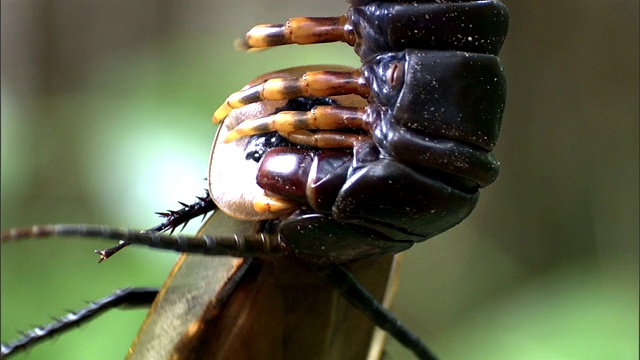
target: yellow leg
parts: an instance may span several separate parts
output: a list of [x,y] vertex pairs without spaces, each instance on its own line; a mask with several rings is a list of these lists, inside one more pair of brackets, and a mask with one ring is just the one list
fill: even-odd
[[298,130],[286,134],[282,134],[292,142],[297,144],[311,146],[319,148],[350,148],[354,147],[355,143],[363,139],[366,136],[336,132],[331,132],[325,131],[314,133],[304,130]]
[[342,41],[352,45],[355,41],[355,34],[352,27],[348,23],[347,16],[343,15],[338,17],[327,17],[321,18],[303,17],[291,18],[284,24],[272,24],[258,25],[254,27],[246,34],[245,38],[238,43],[239,48],[246,50],[258,49],[290,44],[310,44]]
[[226,99],[225,103],[216,110],[213,116],[213,123],[219,123],[234,109],[260,101],[271,100],[286,100],[301,97],[322,97],[353,94],[366,98],[370,95],[370,91],[360,70],[352,71],[309,71],[298,77],[280,78],[273,78],[259,84],[251,86],[232,94]]
[[309,111],[285,111],[269,116],[252,120],[248,120],[242,123],[228,133],[223,141],[227,143],[242,137],[266,132],[275,131],[286,134],[294,131],[311,129],[318,130],[353,129],[360,129],[366,131],[370,130],[365,120],[365,110],[360,108],[337,106],[317,106]]

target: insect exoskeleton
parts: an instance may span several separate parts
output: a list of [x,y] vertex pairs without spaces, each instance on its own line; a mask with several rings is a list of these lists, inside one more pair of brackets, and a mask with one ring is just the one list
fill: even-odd
[[[317,66],[286,69],[259,76],[238,92],[231,95],[213,115],[214,122],[222,122],[210,154],[209,195],[179,211],[165,213],[166,222],[145,232],[81,225],[37,226],[2,233],[2,242],[25,238],[68,235],[126,239],[119,246],[99,253],[104,259],[130,243],[194,253],[237,256],[244,260],[220,260],[204,277],[217,277],[206,290],[201,283],[193,283],[191,274],[214,263],[196,256],[176,268],[150,316],[130,356],[147,359],[150,354],[181,354],[193,358],[208,358],[221,349],[209,339],[213,335],[234,349],[221,355],[234,357],[245,348],[244,341],[226,342],[226,331],[207,331],[227,324],[226,320],[202,327],[233,296],[232,291],[220,291],[229,278],[241,279],[244,275],[231,275],[241,267],[291,263],[295,265],[282,271],[297,284],[296,266],[303,265],[330,283],[350,303],[423,359],[435,359],[425,345],[385,310],[339,264],[387,271],[381,255],[397,253],[451,228],[467,217],[477,204],[480,189],[495,181],[499,166],[492,153],[499,134],[506,95],[506,83],[498,55],[508,29],[508,10],[498,1],[425,0],[412,2],[352,0],[347,15],[331,18],[293,18],[281,25],[260,25],[250,30],[242,44],[247,50],[281,45],[342,41],[354,47],[363,62],[360,69],[332,66]],[[168,236],[157,234],[218,207],[231,217],[216,213],[198,237]],[[59,332],[37,329],[1,349],[3,354]],[[299,335],[299,327],[287,325],[286,340],[278,335],[269,345],[292,343],[294,348],[309,349],[303,342],[290,341],[290,334]],[[188,316],[184,315],[194,308],[183,301],[185,287],[201,301],[217,298]],[[362,335],[362,343],[369,344],[368,328],[338,335],[329,331],[327,344],[338,338],[353,340],[353,332]],[[167,318],[181,324],[180,332],[171,337],[155,335],[166,331]],[[52,325],[58,329],[75,323],[76,313]],[[232,303],[241,311],[258,309],[241,301]],[[243,334],[261,336],[265,333],[250,325]],[[233,310],[224,315],[233,324],[238,316]],[[158,341],[168,345],[159,352]],[[263,313],[270,315],[270,302]],[[342,345],[335,350],[344,355]]]
[[[491,183],[497,177],[498,165],[491,151],[496,141],[504,104],[505,81],[497,58],[489,55],[454,52],[427,52],[408,50],[400,53],[387,53],[373,58],[356,71],[308,71],[300,77],[274,78],[241,91],[241,99],[286,99],[292,96],[327,96],[324,86],[319,92],[307,91],[328,78],[339,78],[351,83],[366,83],[368,89],[357,94],[369,97],[370,104],[363,107],[347,107],[336,105],[319,105],[305,111],[283,111],[243,122],[217,138],[216,144],[242,141],[240,148],[250,143],[249,135],[275,131],[293,142],[312,146],[317,149],[274,148],[266,152],[260,163],[252,166],[257,175],[258,192],[267,195],[265,204],[274,199],[277,211],[295,211],[279,223],[279,231],[292,250],[302,253],[313,252],[333,238],[340,253],[330,254],[345,260],[390,251],[404,250],[415,241],[422,241],[456,225],[472,211],[478,199],[478,189]],[[330,89],[333,95],[350,93],[336,80]],[[256,210],[259,214],[263,204],[254,202]],[[217,144],[214,157],[223,153]],[[214,199],[216,185],[210,188]],[[221,174],[211,174],[213,180]]]
[[500,130],[506,95],[506,81],[497,55],[504,41],[508,26],[508,12],[498,1],[475,1],[444,3],[430,1],[405,3],[353,1],[347,15],[334,18],[291,18],[284,25],[257,25],[246,35],[245,48],[260,48],[292,43],[305,44],[342,40],[352,45],[363,61],[362,68],[354,70],[305,70],[303,74],[270,75],[231,95],[213,115],[214,123],[223,120],[231,111],[266,101],[289,101],[302,97],[327,97],[341,95],[356,95],[367,100],[367,105],[345,106],[338,104],[316,105],[305,110],[277,109],[275,114],[243,114],[241,122],[216,142],[252,142],[248,138],[259,134],[278,133],[289,141],[313,149],[273,148],[265,154],[257,171],[258,192],[265,196],[254,202],[254,210],[262,214],[282,215],[277,229],[289,249],[311,261],[323,261],[322,251],[327,247],[335,251],[326,256],[339,261],[400,251],[455,226],[469,215],[478,201],[478,190],[495,181],[499,166],[492,153]]
[[[307,111],[318,105],[364,106],[368,103],[359,96],[347,95],[328,98],[298,98],[293,101],[286,100],[257,102],[234,110],[226,117],[217,130],[211,150],[209,166],[209,194],[219,208],[234,218],[246,220],[259,220],[274,219],[292,212],[299,205],[282,198],[280,202],[273,196],[269,196],[265,189],[259,186],[256,180],[262,160],[266,153],[277,147],[295,152],[301,149],[310,150],[310,146],[298,145],[287,140],[285,136],[274,133],[257,137],[244,136],[232,141],[225,141],[230,133],[245,121],[265,117],[286,111]],[[250,81],[244,88],[249,88],[275,78],[302,76],[308,71],[354,71],[351,67],[336,65],[319,65],[317,66],[303,66],[276,71],[261,75]],[[277,163],[279,170],[291,165],[290,161],[295,161],[291,155]],[[296,175],[287,173],[290,181],[300,181]]]
[[257,49],[289,44],[309,44],[340,41],[352,46],[363,61],[379,53],[409,49],[456,50],[473,53],[498,54],[504,42],[508,30],[509,16],[507,8],[497,0],[448,0],[393,1],[348,0],[351,6],[345,15],[334,17],[301,17],[291,18],[283,24],[269,24],[254,26],[236,46],[246,49]]

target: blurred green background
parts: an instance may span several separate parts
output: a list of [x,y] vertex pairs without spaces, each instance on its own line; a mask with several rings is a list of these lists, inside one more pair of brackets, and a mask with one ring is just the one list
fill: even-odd
[[[512,20],[509,38],[501,56],[509,79],[509,97],[501,138],[496,152],[503,165],[500,179],[485,191],[473,216],[456,228],[414,248],[406,254],[395,312],[403,322],[419,333],[442,359],[638,359],[638,150],[638,2],[633,0],[589,1],[507,1]],[[255,23],[280,22],[290,16],[328,16],[343,13],[348,6],[341,0],[322,2],[307,0],[162,1],[158,0],[58,1],[1,0],[2,137],[1,142],[1,229],[38,223],[91,223],[143,228],[157,224],[154,212],[178,207],[176,201],[190,202],[204,191],[209,151],[214,132],[209,116],[225,97],[258,74],[286,67],[317,63],[358,64],[358,59],[347,45],[292,46],[251,54],[233,51],[232,41]],[[129,249],[99,266],[92,249],[108,247],[110,243],[55,239],[2,245],[2,340],[7,341],[23,330],[110,293],[114,289],[129,286],[160,286],[178,255],[144,249]],[[146,311],[114,311],[81,328],[27,352],[27,359],[122,359]],[[393,342],[388,346],[389,359],[410,359],[409,354]],[[197,221],[185,231],[196,232]]]

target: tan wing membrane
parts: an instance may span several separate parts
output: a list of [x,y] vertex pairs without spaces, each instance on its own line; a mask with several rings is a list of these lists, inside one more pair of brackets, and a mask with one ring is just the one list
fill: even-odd
[[355,41],[355,35],[352,27],[348,23],[347,16],[343,15],[338,17],[301,17],[291,18],[284,24],[274,24],[258,25],[252,28],[238,44],[239,48],[245,50],[258,49],[290,44],[308,44],[332,42],[345,42],[352,46]]
[[213,116],[213,123],[219,123],[233,110],[254,103],[266,100],[286,100],[301,97],[322,97],[354,94],[366,98],[370,95],[370,91],[360,70],[352,71],[310,71],[296,77],[273,78],[259,84],[248,87],[230,95],[223,104],[215,112]]
[[316,130],[355,129],[359,129],[369,131],[369,127],[364,119],[365,115],[365,110],[361,108],[357,108],[338,106],[318,106],[309,111],[285,111],[266,117],[246,121],[240,124],[228,133],[223,141],[227,143],[242,137],[266,132],[277,131],[285,135],[294,131],[311,129]]

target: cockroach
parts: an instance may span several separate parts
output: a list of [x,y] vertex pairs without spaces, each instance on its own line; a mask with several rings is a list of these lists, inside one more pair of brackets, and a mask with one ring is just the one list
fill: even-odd
[[[79,312],[63,317],[53,325],[34,330],[23,338],[4,345],[3,352],[12,353],[14,348],[21,349],[29,343],[48,337],[104,310],[100,306],[122,301],[127,306],[139,305],[157,296],[156,302],[130,350],[128,358],[134,359],[269,358],[379,358],[383,350],[384,334],[374,335],[373,323],[353,308],[317,275],[298,260],[285,257],[258,259],[204,256],[190,254],[181,257],[160,292],[156,289],[130,289],[119,291]],[[388,304],[394,295],[393,286],[393,274],[397,274],[397,259],[387,256],[344,265],[376,298]],[[264,225],[257,221],[240,220],[216,211],[199,233],[208,235],[257,234]],[[216,206],[203,197],[195,203],[179,211],[161,214],[168,220],[150,231],[161,231],[181,225],[181,221],[212,210]],[[227,120],[231,123],[260,114],[272,113],[277,106],[285,103],[269,101],[235,110]],[[219,145],[216,140],[212,154],[212,167],[225,165],[218,162],[235,163],[238,154],[230,154],[227,150],[246,152],[246,146]],[[287,73],[296,75],[313,66],[262,75],[258,80]],[[46,236],[47,227],[28,229],[29,236]],[[3,238],[17,238],[26,235],[15,231],[3,234]],[[339,99],[341,104],[363,102],[352,97]],[[264,150],[257,146],[248,151],[254,156],[256,151]],[[106,235],[108,228],[102,226],[100,235]],[[233,180],[238,172],[226,172]],[[115,238],[127,238],[131,235],[121,234]],[[222,126],[217,137],[226,132]],[[218,145],[228,149],[218,152]],[[336,103],[334,99],[319,99]],[[83,231],[91,232],[90,227],[85,227]]]
[[[356,311],[332,289],[324,284],[296,260],[284,256],[248,265],[259,268],[257,281],[248,280],[247,291],[242,285],[238,285],[222,317],[203,324],[201,312],[212,313],[198,308],[191,320],[184,322],[185,317],[191,318],[190,312],[186,314],[176,311],[175,303],[186,292],[183,287],[191,287],[193,282],[177,280],[190,273],[189,268],[201,268],[200,263],[209,259],[190,255],[184,257],[168,280],[166,291],[150,314],[132,348],[131,359],[155,358],[167,352],[188,353],[187,358],[296,358],[345,359],[380,358],[385,338],[381,335],[374,336],[372,323]],[[252,208],[253,196],[264,192],[255,182],[220,172],[231,159],[261,157],[266,144],[285,140],[276,135],[229,144],[220,142],[237,123],[262,113],[272,114],[276,102],[262,102],[236,110],[232,119],[227,119],[217,134],[212,151],[210,169],[211,189],[225,189],[224,194],[217,193],[211,197],[220,199],[217,203],[235,213],[252,219],[261,215]],[[397,260],[385,255],[345,265],[375,297],[388,304],[391,300],[395,291],[385,291],[385,287],[394,287],[393,274],[397,274]],[[215,225],[223,215],[215,214],[205,228],[205,232],[214,234],[253,233],[247,226],[256,226],[256,222],[227,219],[222,226]],[[209,269],[213,273],[206,278],[216,279],[216,274],[236,273],[245,260],[215,259],[223,269]],[[352,96],[335,99],[303,99],[304,104],[295,106],[309,107],[321,100],[344,105],[362,105],[363,100]],[[303,67],[263,75],[251,83],[259,83],[283,74],[298,75],[314,67]],[[239,166],[235,164],[234,169],[254,174],[259,164],[255,161],[249,161]],[[217,282],[207,282],[208,292],[202,297],[209,299],[220,293]],[[167,318],[174,319],[180,330],[169,334],[158,329],[166,327]],[[261,339],[258,346],[247,346],[247,339]],[[198,324],[199,331],[186,331],[187,324]],[[215,301],[209,305],[216,308],[221,301]],[[196,292],[204,291],[205,286],[196,287]],[[240,202],[235,199],[243,197],[250,200]],[[332,67],[333,70],[345,70],[345,67]],[[220,280],[231,278],[217,275]],[[237,224],[237,228],[229,228],[230,224]],[[251,296],[241,294],[250,290]],[[299,145],[287,148],[300,149]],[[254,276],[242,275],[252,280]],[[242,336],[226,336],[238,333]],[[278,147],[286,146],[279,142]]]
[[[214,114],[214,122],[224,121],[215,141],[209,180],[211,200],[240,224],[217,236],[207,234],[222,224],[237,222],[214,216],[200,238],[163,237],[155,233],[122,233],[103,228],[46,227],[3,234],[3,239],[60,234],[90,235],[126,239],[115,251],[130,243],[142,243],[165,248],[219,255],[245,256],[244,260],[222,260],[214,272],[223,275],[205,296],[193,296],[202,307],[202,298],[216,299],[205,304],[205,311],[177,332],[177,341],[165,339],[171,349],[157,356],[177,358],[236,358],[232,353],[249,358],[337,358],[363,358],[363,353],[332,352],[336,333],[332,332],[324,346],[309,346],[311,354],[298,353],[294,338],[305,333],[290,323],[280,343],[244,341],[265,335],[253,323],[255,309],[269,309],[257,307],[252,291],[272,293],[268,286],[248,287],[246,278],[253,284],[263,274],[297,273],[300,266],[332,282],[333,276],[341,279],[331,284],[351,303],[362,310],[422,359],[435,358],[423,343],[382,310],[371,296],[359,304],[341,264],[354,266],[395,254],[453,227],[469,215],[478,201],[479,189],[492,183],[498,175],[498,164],[492,154],[499,132],[507,90],[503,70],[497,57],[508,29],[508,11],[497,1],[405,2],[378,2],[353,0],[347,15],[335,18],[291,18],[286,24],[254,27],[242,43],[248,49],[296,43],[307,44],[340,40],[352,45],[364,64],[360,69],[293,69],[261,77],[230,96]],[[184,257],[161,293],[131,352],[132,357],[150,358],[158,343],[148,339],[165,333],[156,325],[169,315],[155,312],[164,304],[170,313],[180,302],[167,296],[178,289],[196,258]],[[248,149],[257,138],[268,145],[250,153],[260,159],[253,167],[256,178],[247,185],[238,180],[220,186],[222,167],[213,165],[217,156],[228,156],[223,149]],[[321,101],[303,111],[279,107],[301,98]],[[366,104],[346,104],[329,97],[352,95],[366,100]],[[357,333],[368,344],[371,332],[348,332],[350,337]],[[246,226],[254,227],[245,238],[236,234]],[[230,341],[226,334],[238,331],[244,336]],[[269,260],[270,255],[285,255],[283,262]],[[295,301],[293,296],[281,300],[286,303]]]

